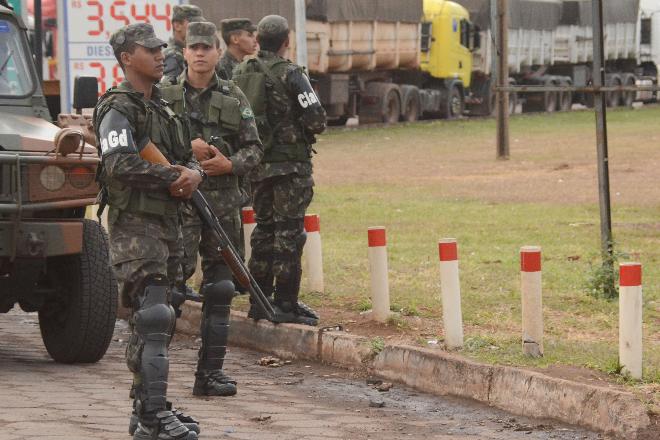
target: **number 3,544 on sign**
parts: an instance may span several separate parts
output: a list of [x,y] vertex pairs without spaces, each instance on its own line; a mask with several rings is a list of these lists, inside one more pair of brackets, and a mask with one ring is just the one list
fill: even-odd
[[171,17],[173,2],[159,0],[147,1],[113,0],[70,0],[70,15],[77,17],[76,24],[69,29],[73,33],[69,37],[72,42],[97,38],[101,41],[107,41],[112,33],[117,29],[128,24],[142,22],[149,22],[156,28],[171,32]]

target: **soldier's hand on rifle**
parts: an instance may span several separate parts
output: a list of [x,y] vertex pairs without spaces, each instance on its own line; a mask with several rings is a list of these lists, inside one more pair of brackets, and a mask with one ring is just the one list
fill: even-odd
[[231,161],[225,156],[215,147],[211,146],[213,153],[213,157],[210,159],[201,162],[201,166],[208,176],[216,176],[231,173],[233,169],[233,165]]
[[202,180],[200,173],[180,165],[173,165],[172,167],[181,173],[178,179],[170,185],[169,189],[170,193],[173,197],[189,199]]
[[200,138],[194,139],[191,144],[192,149],[196,159],[200,162],[208,160],[212,158],[214,154],[212,148],[215,148]]

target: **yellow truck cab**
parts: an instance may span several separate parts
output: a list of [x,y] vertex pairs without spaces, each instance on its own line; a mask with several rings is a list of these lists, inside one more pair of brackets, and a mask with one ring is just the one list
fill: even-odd
[[472,66],[472,50],[474,46],[474,28],[469,19],[469,13],[465,8],[453,2],[444,0],[423,0],[424,15],[422,27],[421,69],[434,78],[441,79],[459,79],[465,88],[470,86]]

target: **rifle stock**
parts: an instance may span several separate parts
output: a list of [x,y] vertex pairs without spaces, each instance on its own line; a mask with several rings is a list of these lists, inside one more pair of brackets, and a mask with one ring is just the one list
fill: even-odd
[[[238,283],[248,291],[252,299],[262,311],[269,321],[275,321],[275,312],[269,300],[263,293],[258,285],[243,262],[207,201],[203,195],[199,190],[194,190],[191,200],[201,219],[215,234],[219,244],[218,251],[231,271]],[[171,165],[167,159],[157,147],[150,141],[140,153],[141,157],[148,162],[167,166]]]

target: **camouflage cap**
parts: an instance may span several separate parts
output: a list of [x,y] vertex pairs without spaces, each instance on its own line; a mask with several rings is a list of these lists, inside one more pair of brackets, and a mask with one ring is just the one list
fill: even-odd
[[112,47],[114,52],[117,52],[124,48],[128,48],[131,44],[137,44],[146,48],[166,47],[168,43],[156,37],[154,30],[151,24],[147,23],[138,23],[125,26],[113,33],[109,42]]
[[196,44],[205,44],[209,46],[216,46],[217,30],[215,24],[208,22],[194,22],[189,24],[186,37],[186,46],[192,46]]
[[264,36],[273,36],[280,35],[289,31],[289,26],[288,22],[284,17],[277,15],[268,15],[261,19],[258,25],[257,30],[259,35]]
[[173,9],[172,22],[182,22],[186,20],[190,22],[205,21],[202,15],[202,10],[198,6],[192,5],[175,5]]
[[233,18],[231,19],[226,19],[221,21],[221,31],[223,36],[231,32],[238,30],[244,30],[250,32],[256,32],[257,28],[249,19],[245,18]]

